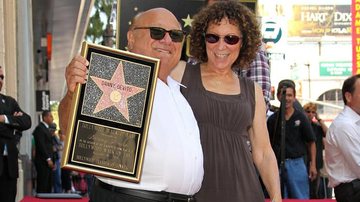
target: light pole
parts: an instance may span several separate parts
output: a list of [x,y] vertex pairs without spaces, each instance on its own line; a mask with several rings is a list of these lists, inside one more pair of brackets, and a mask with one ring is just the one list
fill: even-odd
[[311,98],[311,84],[310,69],[310,63],[307,63],[303,65],[307,66],[308,76],[308,86],[309,94],[308,92],[309,98],[310,100]]

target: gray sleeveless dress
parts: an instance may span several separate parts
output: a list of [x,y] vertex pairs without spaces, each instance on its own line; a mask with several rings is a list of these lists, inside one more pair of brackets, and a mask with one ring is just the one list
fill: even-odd
[[181,90],[186,99],[187,99],[193,110],[199,126],[204,158],[204,178],[201,189],[196,196],[198,202],[264,202],[264,197],[251,155],[248,130],[251,126],[254,115],[255,99],[254,84],[251,80],[244,78],[240,78],[241,94],[237,95],[225,95],[207,91],[204,87],[201,80],[200,66],[188,64],[185,70],[182,82],[186,87]]

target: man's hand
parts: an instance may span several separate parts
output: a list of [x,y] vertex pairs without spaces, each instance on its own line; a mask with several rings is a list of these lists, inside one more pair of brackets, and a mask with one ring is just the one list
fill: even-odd
[[18,112],[14,112],[13,116],[22,116],[24,114],[20,111]]
[[311,165],[311,161],[310,163],[309,172],[309,177],[311,181],[315,180],[317,176],[317,171],[315,166]]
[[59,105],[58,111],[60,128],[61,130],[66,131],[69,117],[69,110],[71,105],[72,97],[73,94],[78,83],[84,84],[86,81],[88,71],[87,67],[89,63],[86,59],[79,55],[74,57],[66,68],[65,73],[65,77],[68,89],[66,95],[61,101]]
[[54,169],[55,166],[52,160],[49,160],[47,161],[49,168]]
[[[0,123],[5,123],[5,116],[6,115],[2,114],[0,116]],[[20,111],[18,112],[14,112],[13,116],[21,116],[24,114]]]
[[78,55],[74,57],[66,68],[65,75],[67,85],[69,93],[73,93],[78,82],[79,83],[84,84],[86,81],[87,71],[88,73],[87,67],[89,64],[89,62],[83,57],[79,55]]

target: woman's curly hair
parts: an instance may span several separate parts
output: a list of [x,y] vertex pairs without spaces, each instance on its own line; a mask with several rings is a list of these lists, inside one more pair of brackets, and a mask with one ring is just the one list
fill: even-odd
[[218,1],[207,6],[200,10],[194,17],[192,24],[192,29],[190,33],[191,37],[190,54],[201,62],[207,62],[208,60],[204,36],[210,23],[220,23],[222,19],[227,18],[229,22],[239,27],[243,36],[242,41],[242,45],[239,55],[232,67],[244,68],[248,67],[255,57],[261,43],[261,36],[258,22],[253,12],[244,5],[236,1],[231,0],[227,1]]

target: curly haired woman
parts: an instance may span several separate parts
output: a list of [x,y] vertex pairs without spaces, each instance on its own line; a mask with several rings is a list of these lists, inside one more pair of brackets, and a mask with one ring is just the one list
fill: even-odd
[[200,129],[200,133],[204,156],[204,178],[201,189],[196,196],[198,202],[218,202],[222,201],[231,202],[257,202],[264,201],[264,195],[257,175],[256,167],[262,178],[272,200],[277,202],[281,200],[278,170],[275,156],[270,145],[266,124],[266,109],[261,88],[253,82],[245,78],[239,78],[234,71],[234,67],[246,67],[254,58],[261,42],[259,27],[255,16],[247,7],[237,1],[218,1],[207,6],[194,16],[194,20],[192,25],[190,50],[193,57],[201,63],[194,65],[188,64],[183,66],[179,65],[176,70],[172,72],[172,76],[187,87],[181,90],[192,107]]

